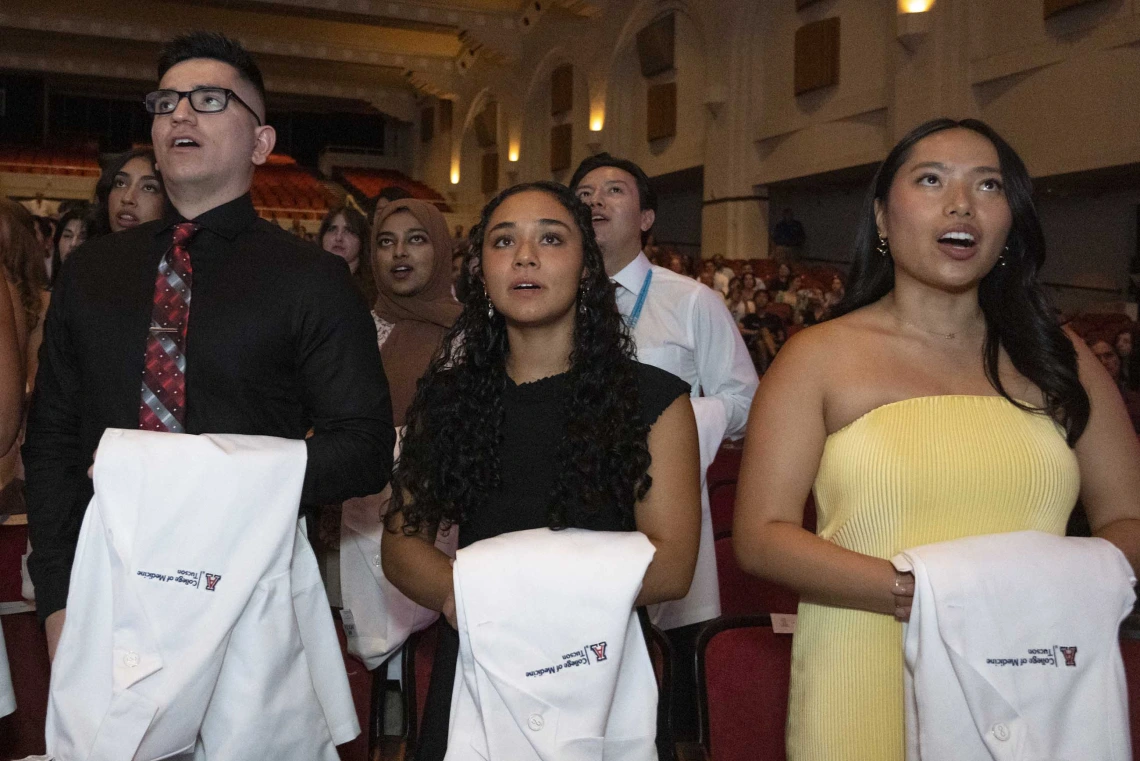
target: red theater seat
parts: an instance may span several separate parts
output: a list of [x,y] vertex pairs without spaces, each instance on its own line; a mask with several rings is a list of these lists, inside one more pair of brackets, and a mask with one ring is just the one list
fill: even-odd
[[717,486],[723,483],[735,483],[738,478],[743,448],[735,445],[722,445],[719,450],[714,460],[709,466],[706,476],[706,482],[710,492]]
[[733,616],[775,613],[796,613],[798,608],[798,596],[794,591],[750,575],[743,571],[737,563],[732,546],[732,537],[726,536],[716,540],[715,547],[722,616]]
[[0,616],[13,684],[16,695],[17,708],[14,713],[0,719],[0,759],[17,759],[45,753],[44,731],[50,676],[50,668],[45,637],[35,612]]
[[733,512],[736,494],[736,482],[722,482],[710,490],[710,509],[714,538],[731,535],[733,523]]
[[424,712],[437,644],[439,627],[450,625],[441,617],[434,625],[412,635],[404,645],[402,668],[402,686],[404,717],[405,758],[409,759],[414,758],[420,730],[420,725]]
[[791,657],[792,635],[774,634],[768,615],[717,619],[703,629],[697,641],[697,665],[701,744],[710,761],[785,761],[785,729]]

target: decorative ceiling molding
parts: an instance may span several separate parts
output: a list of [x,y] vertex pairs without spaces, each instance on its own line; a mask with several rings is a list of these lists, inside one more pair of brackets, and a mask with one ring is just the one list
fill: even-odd
[[[403,121],[415,121],[415,101],[412,93],[392,88],[346,85],[337,81],[308,77],[266,76],[266,84],[268,91],[300,95],[362,100],[372,104],[380,111]],[[154,82],[153,64],[149,62],[135,64],[92,57],[43,55],[5,51],[0,53],[0,68],[69,75]]]
[[504,9],[475,9],[454,4],[411,0],[237,0],[193,0],[203,4],[253,7],[261,7],[272,12],[290,7],[303,10],[308,15],[333,19],[345,19],[385,26],[396,24],[418,25],[453,28],[480,27],[498,25],[508,22],[513,26],[516,11],[510,9],[511,3],[503,3]]
[[[452,58],[377,50],[345,45],[313,44],[264,35],[239,34],[235,36],[253,53],[322,60],[326,61],[422,70],[449,71],[453,68]],[[141,23],[125,23],[101,21],[95,18],[73,15],[25,14],[0,12],[0,27],[134,41],[157,42],[171,37],[184,30],[180,27]]]
[[601,14],[603,10],[597,3],[584,0],[551,0],[553,5],[583,18],[594,18]]

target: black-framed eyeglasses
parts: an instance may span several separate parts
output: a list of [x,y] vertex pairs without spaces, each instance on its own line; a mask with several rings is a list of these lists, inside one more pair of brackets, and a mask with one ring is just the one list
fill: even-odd
[[231,89],[216,87],[200,87],[190,91],[180,91],[169,89],[156,90],[146,95],[145,104],[147,112],[153,115],[167,115],[174,112],[182,98],[187,98],[193,110],[199,113],[220,113],[226,109],[230,100],[235,100],[247,109],[255,118],[259,126],[263,126],[262,121],[253,108]]

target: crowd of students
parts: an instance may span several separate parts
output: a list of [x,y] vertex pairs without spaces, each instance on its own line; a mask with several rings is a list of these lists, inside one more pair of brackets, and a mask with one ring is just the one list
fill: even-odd
[[[444,620],[416,751],[417,759],[516,758],[586,749],[642,760],[672,747],[650,722],[631,737],[607,713],[615,692],[588,688],[594,672],[556,664],[624,657],[605,646],[654,623],[673,645],[675,732],[690,736],[696,690],[692,654],[698,630],[721,613],[705,471],[725,438],[745,439],[732,538],[741,568],[800,593],[788,727],[788,757],[799,761],[902,760],[905,742],[902,626],[917,610],[916,574],[891,559],[912,547],[977,535],[1032,530],[1060,535],[1079,493],[1099,548],[1125,565],[1140,563],[1140,447],[1114,380],[1083,341],[1057,321],[1036,278],[1046,253],[1025,167],[1013,149],[981,121],[934,120],[907,133],[879,168],[860,218],[852,272],[816,288],[786,264],[767,282],[714,256],[692,279],[672,253],[646,252],[658,209],[650,180],[635,163],[603,153],[584,159],[567,186],[545,181],[511,186],[488,203],[464,244],[457,244],[435,205],[409,198],[381,197],[369,219],[348,206],[331,210],[312,245],[257,217],[249,193],[254,170],[274,149],[260,70],[242,46],[218,34],[192,33],[163,48],[156,91],[147,98],[156,153],[136,152],[115,163],[94,207],[57,221],[53,249],[32,217],[13,203],[0,204],[0,239],[10,283],[0,299],[0,445],[16,439],[26,380],[33,387],[23,449],[31,546],[28,563],[51,657],[103,659],[117,670],[154,665],[129,644],[112,652],[83,653],[85,626],[119,631],[121,607],[74,600],[71,568],[91,519],[92,461],[99,481],[101,438],[109,428],[242,437],[305,448],[305,475],[295,483],[303,514],[340,504],[341,536],[374,548],[345,584],[345,632],[352,650],[369,662],[437,614]],[[643,562],[616,617],[607,584],[543,587],[544,608],[592,633],[588,642],[545,620],[528,621],[525,653],[496,653],[495,625],[526,618],[533,601],[508,596],[487,609],[487,587],[528,577],[576,579],[565,553],[517,554],[528,536],[602,552],[615,532],[640,533]],[[348,690],[324,681],[312,724],[282,726],[275,743],[301,734],[328,760],[351,727],[334,722],[325,691]],[[178,552],[208,559],[207,589],[257,580],[233,555],[211,555],[214,536],[186,535]],[[85,758],[100,737],[61,726],[98,726],[102,717],[59,716],[48,728],[48,752]],[[288,713],[278,704],[317,698],[278,694],[273,710],[236,700],[210,719],[242,726]],[[198,647],[188,631],[164,631],[169,601],[153,609],[146,629],[176,650]],[[189,460],[169,462],[190,501],[211,475]],[[116,589],[144,590],[161,572],[113,566]],[[1008,572],[1048,610],[1051,598],[1027,563]],[[657,695],[619,689],[641,720],[655,713]],[[488,558],[481,591],[459,582],[473,557]],[[148,682],[124,678],[115,696],[143,702]],[[649,673],[648,654],[635,648],[617,673]],[[804,504],[815,489],[819,530],[803,529]],[[42,325],[40,365],[30,364],[32,331]],[[159,744],[145,719],[130,742]],[[160,502],[99,509],[167,510]],[[333,629],[326,604],[311,626]],[[267,640],[256,659],[270,658],[277,640]],[[44,289],[50,281],[53,301],[43,317]],[[162,472],[149,479],[150,493],[161,492]],[[1115,636],[1116,620],[1091,622]],[[51,689],[73,687],[60,672]]]

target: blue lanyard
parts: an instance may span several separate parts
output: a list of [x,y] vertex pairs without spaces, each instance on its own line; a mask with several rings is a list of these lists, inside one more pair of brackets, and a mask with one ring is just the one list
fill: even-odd
[[645,277],[633,310],[629,318],[628,323],[631,331],[635,328],[639,320],[651,283],[653,272],[651,268]]

